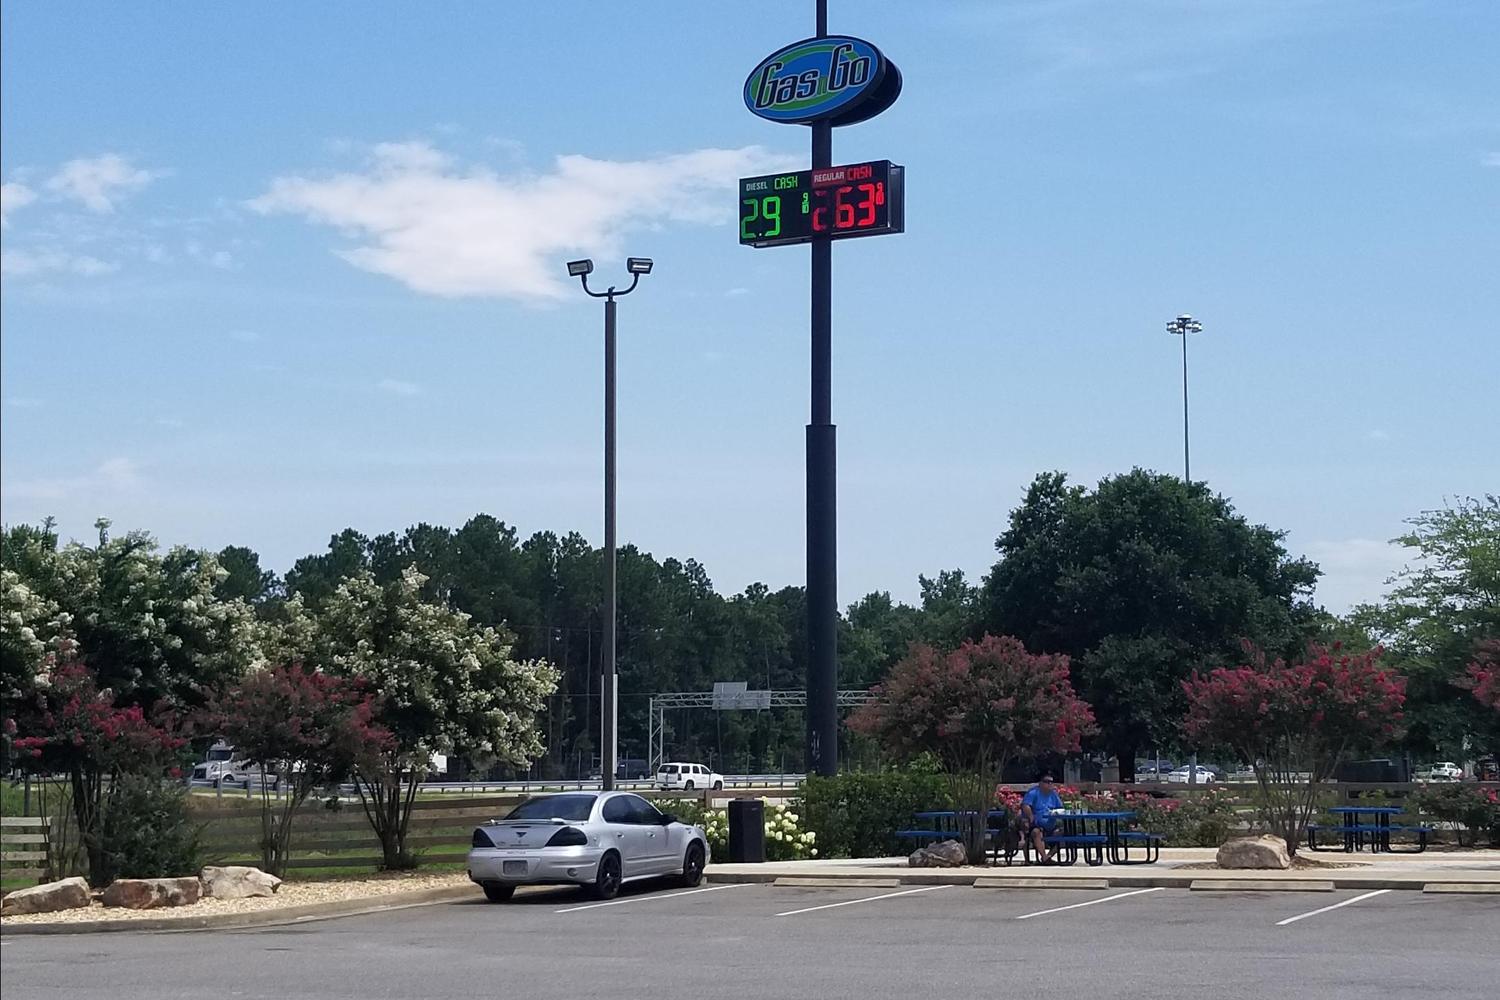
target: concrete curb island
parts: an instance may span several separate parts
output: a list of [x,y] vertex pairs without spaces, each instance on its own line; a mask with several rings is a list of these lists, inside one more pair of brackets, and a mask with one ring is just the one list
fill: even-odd
[[1052,871],[1035,868],[898,869],[889,867],[845,868],[822,867],[815,871],[792,864],[771,864],[713,866],[704,873],[709,883],[746,883],[812,887],[856,887],[878,881],[883,887],[893,882],[898,886],[952,885],[988,889],[1086,889],[1177,888],[1204,891],[1270,891],[1401,890],[1458,893],[1500,893],[1500,871],[1449,870],[1414,871],[1355,869],[1260,871],[1137,869],[1131,871],[1091,869]]
[[45,935],[116,932],[167,932],[235,929],[300,923],[482,898],[472,885],[408,892],[397,892],[352,899],[235,913],[195,916],[187,914],[154,918],[45,922],[18,924],[0,921],[0,936]]

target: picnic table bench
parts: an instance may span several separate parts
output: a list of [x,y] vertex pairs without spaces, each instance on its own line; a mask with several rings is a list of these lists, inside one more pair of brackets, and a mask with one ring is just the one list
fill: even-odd
[[[1367,847],[1374,853],[1420,853],[1425,851],[1431,828],[1426,826],[1391,823],[1393,818],[1404,815],[1403,808],[1384,806],[1347,806],[1328,809],[1339,821],[1333,824],[1308,823],[1306,831],[1308,849],[1317,851],[1338,849],[1333,845],[1318,846],[1317,835],[1323,833],[1341,836],[1343,850],[1351,854]],[[1412,848],[1397,848],[1390,838],[1393,833],[1415,834],[1416,842]]]

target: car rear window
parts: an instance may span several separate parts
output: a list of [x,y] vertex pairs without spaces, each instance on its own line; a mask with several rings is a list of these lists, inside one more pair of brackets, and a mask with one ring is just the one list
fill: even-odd
[[662,767],[663,773],[672,774],[677,773],[677,766],[669,764]]
[[506,818],[510,820],[546,820],[555,818],[571,821],[586,821],[590,816],[597,796],[589,794],[565,794],[531,798],[517,805]]

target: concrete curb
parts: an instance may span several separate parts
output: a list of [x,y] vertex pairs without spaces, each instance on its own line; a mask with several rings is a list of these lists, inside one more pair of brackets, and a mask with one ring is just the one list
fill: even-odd
[[[1264,873],[1206,878],[1202,870],[1107,876],[1085,874],[1044,878],[1018,874],[970,869],[946,870],[914,869],[893,876],[901,886],[947,885],[973,887],[978,879],[984,882],[983,888],[1167,888],[1190,889],[1194,882],[1224,883],[1226,891],[1264,891],[1257,883],[1284,884],[1291,889],[1304,889],[1310,882],[1330,885],[1333,889],[1369,891],[1378,889],[1420,891],[1427,885],[1448,884],[1500,887],[1500,881],[1471,877],[1460,883],[1458,876],[1431,872],[1390,875],[1350,872],[1319,873],[1314,877],[1265,878]],[[760,872],[707,870],[705,877],[709,883],[773,884],[788,875],[785,869]],[[853,872],[819,871],[816,877],[828,884],[854,885],[859,880],[879,877],[873,869]],[[1480,892],[1500,891],[1481,887],[1465,891]]]
[[1460,894],[1500,894],[1500,883],[1428,882],[1423,887],[1423,893]]
[[0,921],[0,936],[76,934],[112,932],[167,932],[235,929],[300,923],[481,898],[472,885],[424,890],[416,892],[399,892],[324,903],[316,903],[247,912],[209,915],[136,919],[107,919],[69,922],[16,924]]
[[972,886],[979,889],[1089,889],[1100,890],[1110,888],[1109,880],[1105,878],[994,878],[980,877],[973,881]]
[[1334,882],[1326,880],[1261,880],[1239,879],[1196,879],[1188,887],[1190,891],[1290,891],[1331,892],[1335,891]]
[[844,879],[808,876],[780,876],[772,884],[777,887],[832,888],[857,887],[870,888],[898,888],[901,881],[896,877],[885,878],[854,878]]

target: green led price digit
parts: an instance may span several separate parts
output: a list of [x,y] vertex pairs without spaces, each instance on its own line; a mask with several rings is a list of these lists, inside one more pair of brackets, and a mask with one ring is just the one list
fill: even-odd
[[740,221],[741,229],[741,241],[747,241],[757,238],[750,230],[750,224],[759,218],[759,200],[751,198],[742,199],[742,205],[749,207],[749,215],[742,214]]
[[761,214],[764,219],[772,223],[772,227],[762,234],[762,238],[773,238],[779,235],[782,229],[781,220],[781,197],[776,195],[764,197],[761,209]]

